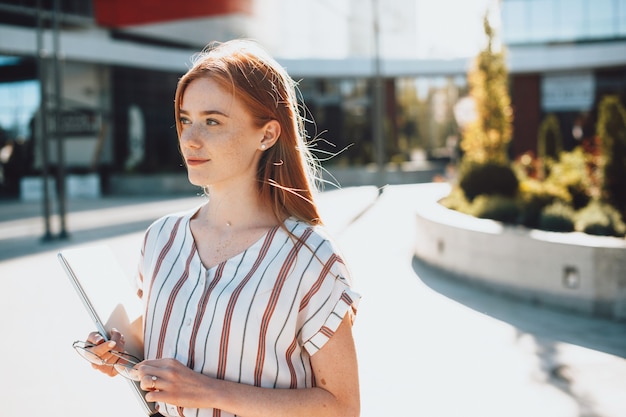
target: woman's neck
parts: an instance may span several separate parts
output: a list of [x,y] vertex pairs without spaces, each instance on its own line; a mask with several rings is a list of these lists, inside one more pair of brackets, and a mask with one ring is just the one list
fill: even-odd
[[261,227],[270,227],[276,225],[278,222],[269,204],[261,200],[260,196],[256,190],[245,192],[235,189],[208,189],[208,202],[198,214],[199,219],[205,220],[208,226],[212,228],[223,229],[227,228],[237,230]]

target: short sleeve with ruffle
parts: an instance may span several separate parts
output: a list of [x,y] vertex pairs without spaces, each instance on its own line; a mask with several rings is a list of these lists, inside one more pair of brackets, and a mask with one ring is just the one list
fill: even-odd
[[354,315],[361,297],[352,287],[351,277],[341,257],[334,251],[330,242],[326,241],[326,249],[330,253],[324,254],[322,250],[318,259],[325,261],[319,271],[317,276],[310,277],[313,282],[301,301],[299,315],[300,330],[298,337],[300,343],[311,356],[321,349],[333,335],[338,328],[346,314]]

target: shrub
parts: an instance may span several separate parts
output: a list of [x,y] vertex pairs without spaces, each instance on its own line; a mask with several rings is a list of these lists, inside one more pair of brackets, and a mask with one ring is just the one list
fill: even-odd
[[559,232],[570,232],[575,230],[575,211],[571,206],[560,201],[556,201],[542,209],[539,219],[539,228],[543,230]]
[[511,165],[519,180],[522,181],[528,178],[538,178],[539,161],[538,160],[531,151],[528,151],[516,158],[511,164]]
[[499,195],[512,198],[516,196],[518,191],[519,182],[511,166],[507,164],[492,162],[480,163],[469,161],[463,161],[459,174],[459,186],[463,191],[467,199],[471,202],[478,196],[482,194],[489,195]]
[[591,181],[588,174],[587,167],[587,158],[581,146],[576,148],[570,152],[562,152],[558,161],[554,162],[551,166],[551,171],[545,182],[562,188],[568,192],[568,196],[564,201],[570,202],[575,209],[580,209],[586,206],[590,202],[591,188]]
[[470,212],[469,208],[470,206],[462,190],[458,187],[452,187],[450,194],[446,196],[439,201],[440,204],[449,209],[458,211],[466,214]]
[[599,106],[598,115],[597,131],[600,138],[602,161],[602,188],[606,199],[622,212],[626,212],[626,110],[620,101],[618,96],[608,96],[603,98]]
[[556,184],[544,182],[534,179],[526,179],[520,183],[519,190],[519,196],[520,216],[519,220],[520,224],[530,228],[538,228],[541,211],[547,206],[557,201],[561,201],[568,202],[570,197],[566,189]]
[[470,214],[479,218],[489,219],[512,224],[516,223],[519,215],[519,208],[516,202],[513,198],[507,197],[500,195],[479,195],[472,203],[470,210]]
[[626,225],[621,217],[620,213],[615,208],[608,204],[597,200],[593,200],[584,208],[577,213],[576,220],[576,230],[589,234],[607,236],[612,236],[621,237],[625,235],[626,231]]

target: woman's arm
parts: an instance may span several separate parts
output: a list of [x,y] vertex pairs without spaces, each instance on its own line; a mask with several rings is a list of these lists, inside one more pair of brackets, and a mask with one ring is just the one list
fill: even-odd
[[[142,377],[141,382],[142,388],[147,390],[156,389],[145,396],[148,401],[163,402],[183,407],[220,409],[244,417],[293,417],[338,416],[347,417],[358,416],[360,412],[360,402],[357,358],[352,333],[350,315],[347,313],[342,323],[328,342],[310,358],[315,375],[317,387],[304,389],[279,389],[261,388],[249,385],[214,379],[195,372],[173,359],[150,360],[142,362],[138,369]],[[153,381],[152,376],[156,376],[157,380]]]

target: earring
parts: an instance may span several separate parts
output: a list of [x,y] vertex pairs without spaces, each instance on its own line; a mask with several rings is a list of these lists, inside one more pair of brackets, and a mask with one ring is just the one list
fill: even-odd
[[266,148],[266,144],[262,143],[264,144],[261,144],[260,148],[262,149],[260,150],[265,150]]

